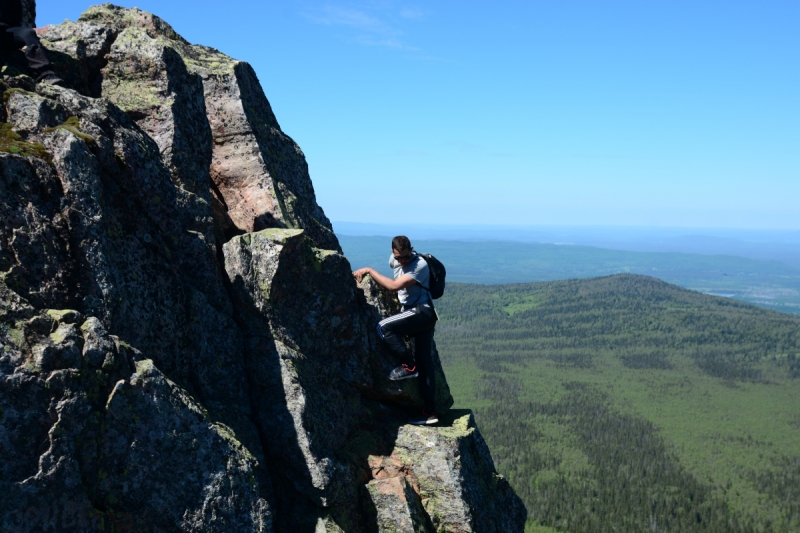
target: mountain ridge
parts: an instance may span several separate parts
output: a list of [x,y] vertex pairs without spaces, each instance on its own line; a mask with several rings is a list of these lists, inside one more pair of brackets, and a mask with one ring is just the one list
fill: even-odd
[[[591,277],[626,272],[653,276],[668,282],[705,293],[727,294],[735,299],[794,314],[800,314],[800,269],[778,262],[726,256],[714,256],[668,252],[639,252],[612,250],[579,245],[571,246],[536,243],[517,243],[493,241],[472,242],[435,240],[414,240],[419,250],[434,253],[448,265],[449,280],[466,283],[517,283]],[[339,239],[348,256],[360,264],[367,264],[386,273],[385,248],[389,240],[383,237],[354,237],[340,234]]]
[[416,382],[389,382],[388,370],[396,365],[373,331],[379,315],[398,311],[398,301],[367,278],[359,286],[315,197],[303,151],[280,128],[252,67],[212,49],[187,43],[167,23],[151,13],[105,4],[88,9],[79,19],[37,30],[65,87],[34,83],[23,71],[19,55],[10,56],[0,82],[4,97],[0,151],[0,400],[0,452],[11,459],[0,464],[0,528],[4,531],[416,531],[521,531],[526,509],[499,473],[469,411],[448,412],[452,399],[434,347],[433,356],[442,426],[433,428],[408,427],[407,415],[423,406]]

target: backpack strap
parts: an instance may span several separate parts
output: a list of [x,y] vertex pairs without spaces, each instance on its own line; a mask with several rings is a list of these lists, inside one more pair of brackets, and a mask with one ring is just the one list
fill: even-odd
[[[433,302],[430,289],[421,284],[422,283],[416,282],[419,286],[427,291],[427,296],[428,296],[427,300],[433,307]],[[407,306],[410,307],[415,307],[420,304],[419,303],[421,298],[422,298],[422,294],[419,294],[413,305]]]
[[[433,301],[430,289],[417,281],[417,285],[426,290],[428,296],[427,300],[433,308]],[[413,305],[408,307],[415,307],[419,304],[422,294],[419,294]],[[414,252],[418,258],[425,259],[419,252]],[[429,277],[430,275],[430,265],[426,262],[427,267],[428,265],[429,271]]]

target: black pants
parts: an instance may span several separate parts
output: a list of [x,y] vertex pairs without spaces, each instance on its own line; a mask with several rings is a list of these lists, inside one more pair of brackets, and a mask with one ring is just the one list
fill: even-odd
[[[388,347],[402,362],[410,367],[415,367],[419,374],[420,385],[425,411],[430,412],[435,412],[435,378],[432,365],[432,343],[437,315],[431,306],[417,306],[382,320],[378,325],[378,333]],[[406,338],[414,338],[414,355],[405,342]]]
[[38,37],[33,29],[21,27],[10,27],[0,24],[0,44],[4,52],[11,49],[18,49],[23,48],[28,65],[35,75],[39,78],[45,74],[49,74],[53,72],[53,67],[46,55],[44,47],[41,44]]

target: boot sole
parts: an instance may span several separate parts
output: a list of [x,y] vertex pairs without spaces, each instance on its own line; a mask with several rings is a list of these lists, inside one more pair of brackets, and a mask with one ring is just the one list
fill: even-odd
[[409,421],[410,424],[415,425],[434,425],[438,423],[440,421],[437,419],[433,420],[428,420],[416,422],[414,421]]
[[414,378],[418,377],[418,373],[414,373],[413,375],[410,375],[402,377],[397,377],[395,378],[393,377],[388,378],[393,381],[397,381]]

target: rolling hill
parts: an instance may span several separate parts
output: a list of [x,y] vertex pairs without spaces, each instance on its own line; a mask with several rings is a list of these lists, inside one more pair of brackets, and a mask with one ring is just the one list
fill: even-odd
[[501,473],[506,475],[529,509],[528,531],[800,531],[800,318],[728,299],[701,294],[645,276],[623,274],[590,279],[507,285],[451,284],[437,306],[441,319],[435,335],[457,406],[473,408]]

